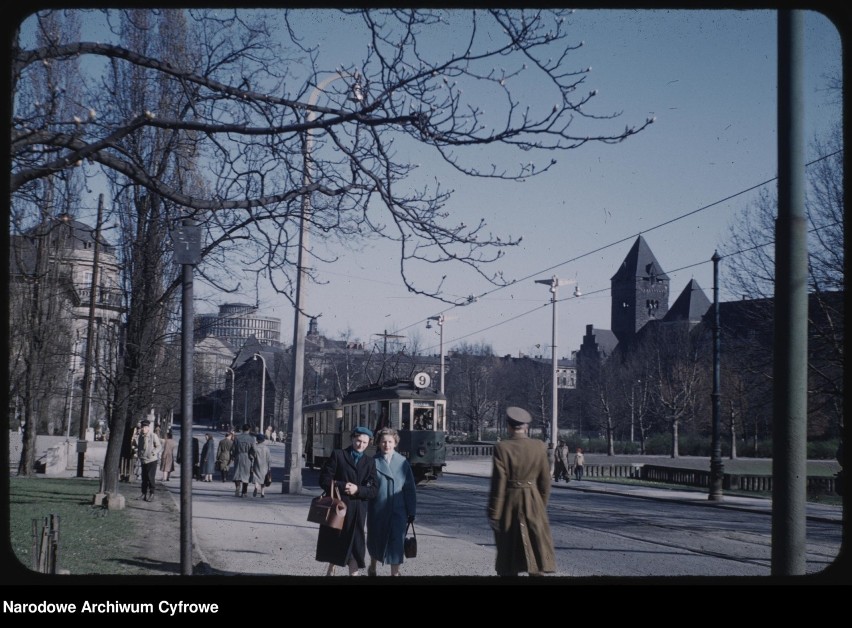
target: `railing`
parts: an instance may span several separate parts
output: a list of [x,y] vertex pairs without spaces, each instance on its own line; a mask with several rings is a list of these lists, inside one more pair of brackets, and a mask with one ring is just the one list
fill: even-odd
[[447,455],[451,457],[454,456],[462,457],[479,456],[491,456],[493,453],[493,445],[482,444],[475,445],[463,444],[457,444],[447,443]]
[[[628,464],[584,464],[584,478],[628,478],[701,488],[710,488],[710,470],[703,470],[671,467],[641,463]],[[772,476],[766,475],[727,474],[723,475],[723,489],[750,492],[772,492]],[[448,457],[484,457],[493,455],[493,445],[447,444]],[[812,495],[835,494],[835,476],[809,476],[807,480],[807,492]],[[569,470],[573,470],[573,465],[569,465]]]

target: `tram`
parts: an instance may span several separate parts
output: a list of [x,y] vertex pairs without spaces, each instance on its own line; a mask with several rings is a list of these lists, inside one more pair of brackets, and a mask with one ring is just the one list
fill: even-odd
[[[384,427],[392,427],[398,430],[400,439],[397,451],[408,458],[417,483],[438,478],[446,465],[446,435],[447,429],[446,396],[429,387],[430,379],[425,373],[419,373],[410,380],[394,380],[362,387],[346,395],[342,400],[328,401],[303,407],[306,464],[311,468],[320,466],[328,459],[333,449],[348,446],[348,436],[355,426],[365,426],[376,432]],[[371,455],[376,451],[372,443],[367,453]]]

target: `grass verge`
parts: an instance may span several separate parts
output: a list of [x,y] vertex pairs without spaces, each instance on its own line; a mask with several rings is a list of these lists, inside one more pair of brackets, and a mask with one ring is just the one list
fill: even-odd
[[10,546],[14,555],[27,570],[32,568],[33,519],[37,519],[37,528],[40,533],[46,517],[51,514],[59,515],[59,546],[58,567],[69,571],[72,575],[105,574],[136,575],[145,574],[147,570],[127,562],[124,550],[128,537],[134,533],[134,522],[126,510],[109,510],[92,504],[92,498],[99,488],[98,480],[72,479],[55,479],[11,477],[9,489]]

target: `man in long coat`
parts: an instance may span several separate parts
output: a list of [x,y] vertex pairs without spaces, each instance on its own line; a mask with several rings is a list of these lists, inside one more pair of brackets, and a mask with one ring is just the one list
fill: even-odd
[[496,443],[494,447],[490,494],[487,514],[495,536],[497,554],[495,566],[498,576],[516,576],[522,572],[537,575],[556,572],[555,553],[546,508],[551,486],[551,478],[546,446],[542,441],[528,438],[527,432],[531,417],[525,409],[510,406],[506,411],[510,438]]
[[345,502],[347,509],[343,527],[340,531],[326,526],[320,526],[316,551],[316,561],[329,563],[328,576],[333,574],[333,566],[349,565],[350,575],[356,575],[360,569],[365,567],[366,542],[364,530],[366,521],[368,500],[375,498],[377,491],[376,469],[374,458],[364,453],[372,437],[372,432],[367,428],[359,426],[354,429],[351,435],[352,445],[343,450],[335,449],[320,472],[319,484],[327,494],[332,495],[332,483],[336,486],[340,498]]
[[225,482],[227,478],[227,474],[232,457],[232,450],[234,443],[234,436],[233,432],[229,432],[224,438],[220,440],[217,449],[217,465],[221,473],[222,482]]
[[232,453],[235,463],[233,480],[235,484],[235,496],[240,497],[246,497],[248,484],[251,478],[251,472],[253,460],[256,455],[256,437],[250,433],[250,425],[244,424],[241,432],[236,438],[232,449]]

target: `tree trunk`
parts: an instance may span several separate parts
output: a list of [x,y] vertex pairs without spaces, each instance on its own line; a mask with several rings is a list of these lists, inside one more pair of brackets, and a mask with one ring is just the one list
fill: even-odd
[[671,457],[674,459],[679,458],[678,433],[679,421],[675,418],[672,422],[672,434]]

